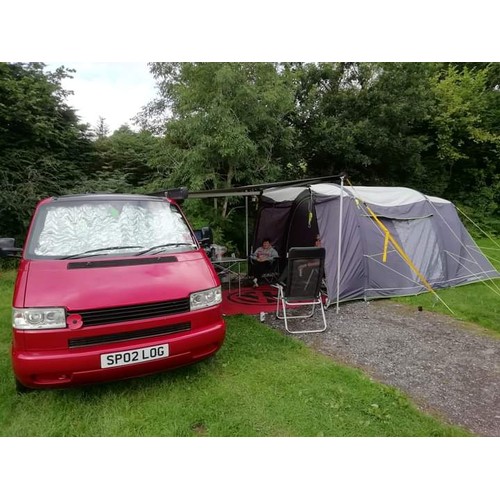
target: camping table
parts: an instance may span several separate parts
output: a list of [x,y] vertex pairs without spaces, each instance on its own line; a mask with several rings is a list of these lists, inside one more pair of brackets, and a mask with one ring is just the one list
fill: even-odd
[[229,292],[231,289],[231,277],[237,277],[238,281],[238,295],[242,294],[241,293],[241,268],[240,270],[241,263],[246,263],[248,260],[235,257],[222,257],[219,259],[213,260],[211,261],[215,269],[218,274],[225,272],[229,273],[228,274]]

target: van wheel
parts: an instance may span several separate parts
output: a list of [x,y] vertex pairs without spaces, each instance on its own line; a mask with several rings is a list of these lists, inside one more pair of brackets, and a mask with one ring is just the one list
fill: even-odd
[[20,394],[25,393],[32,391],[32,389],[24,385],[16,378],[15,379],[15,384],[16,392]]

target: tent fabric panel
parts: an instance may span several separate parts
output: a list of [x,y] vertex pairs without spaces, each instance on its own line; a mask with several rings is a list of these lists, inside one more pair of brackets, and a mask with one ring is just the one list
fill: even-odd
[[280,257],[284,257],[286,251],[285,246],[285,239],[288,232],[288,221],[290,206],[269,206],[261,208],[259,213],[258,224],[254,236],[252,248],[254,250],[260,246],[263,238],[270,238],[272,246],[276,249]]
[[293,187],[277,188],[265,189],[262,194],[262,201],[268,203],[278,203],[286,201],[294,201],[301,193],[308,188],[302,187]]
[[414,204],[425,200],[425,196],[421,193],[412,189],[401,187],[382,187],[360,186],[354,187],[345,187],[345,190],[353,196],[353,197],[358,198],[366,203],[387,207],[398,207],[406,205],[414,205]]
[[[317,215],[314,206],[310,207],[310,198],[306,197],[298,201],[296,205],[292,207],[289,219],[289,229],[286,241],[286,251],[292,247],[303,247],[314,246],[316,237],[318,233]],[[312,219],[309,218],[309,210],[311,207],[312,213]]]
[[[344,199],[343,212],[341,257],[340,278],[340,291],[339,296],[341,300],[350,300],[358,298],[363,298],[366,278],[363,256],[363,249],[357,221],[356,209],[353,200]],[[332,303],[336,299],[337,293],[338,242],[340,198],[316,205],[316,209],[319,230],[326,253],[325,264],[325,272],[328,295]]]
[[[415,267],[426,280],[430,283],[434,281],[440,281],[444,279],[444,263],[442,257],[442,253],[432,218],[426,218],[401,221],[399,220],[393,220],[393,227],[401,242],[403,249]],[[411,270],[412,277],[416,281],[421,280],[415,271]]]
[[461,221],[453,204],[434,205],[436,215],[433,219],[442,244],[446,273],[443,280],[435,284],[440,288],[477,281],[488,278],[500,276],[481,251],[470,235]]
[[[364,245],[364,257],[367,271],[366,298],[386,297],[416,293],[422,290],[423,286],[416,277],[407,263],[391,243],[387,244],[386,259],[384,263],[385,234],[372,218],[361,218],[360,227]],[[394,227],[394,221],[384,218],[383,223],[398,245],[403,249],[404,245]]]
[[[317,184],[309,187],[315,197],[321,197],[319,198],[328,197],[326,198],[338,197],[341,195],[342,191],[340,186],[335,184],[327,183]],[[343,196],[348,197],[353,197],[344,190]]]
[[[426,200],[423,200],[410,205],[394,206],[386,206],[371,204],[367,205],[377,217],[384,217],[392,219],[412,219],[425,218],[430,216],[435,212]],[[369,210],[361,204],[362,212],[367,215],[370,215]]]
[[426,198],[430,203],[435,204],[441,204],[452,205],[452,203],[448,200],[441,198],[433,196],[426,196]]
[[441,205],[433,205],[435,215],[433,221],[440,239],[443,253],[445,272],[444,278],[442,282],[443,285],[451,280],[455,280],[459,276],[462,271],[459,257],[463,250],[464,238],[463,226],[459,218],[453,205]]

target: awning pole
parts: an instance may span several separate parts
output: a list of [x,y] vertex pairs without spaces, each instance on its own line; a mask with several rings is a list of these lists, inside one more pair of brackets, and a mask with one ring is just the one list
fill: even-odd
[[340,284],[340,271],[341,263],[342,231],[343,209],[343,198],[344,180],[344,176],[341,176],[340,179],[341,183],[340,196],[339,224],[338,243],[338,250],[337,255],[338,253],[337,268],[337,292],[336,309],[337,315],[339,312],[339,306]]
[[248,211],[248,196],[245,196],[245,207],[246,227],[246,249],[245,256],[249,256],[249,230]]

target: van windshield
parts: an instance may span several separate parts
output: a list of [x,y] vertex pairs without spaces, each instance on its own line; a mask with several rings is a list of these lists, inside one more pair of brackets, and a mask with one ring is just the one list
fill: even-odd
[[138,254],[187,251],[197,247],[188,226],[178,208],[166,201],[137,199],[113,200],[87,200],[56,201],[42,206],[37,212],[27,249],[27,258],[78,258],[111,255],[133,255]]

